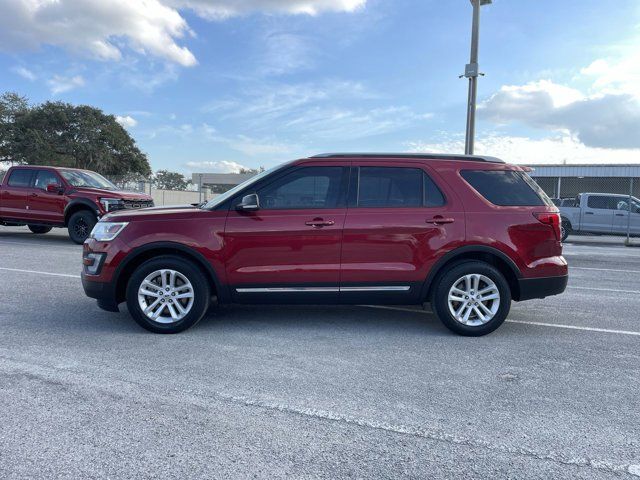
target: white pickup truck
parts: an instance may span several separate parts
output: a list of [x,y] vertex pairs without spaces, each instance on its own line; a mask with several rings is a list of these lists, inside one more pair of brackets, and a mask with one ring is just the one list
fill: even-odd
[[558,201],[561,217],[561,229],[563,242],[571,233],[586,233],[620,235],[626,235],[629,228],[631,235],[640,235],[640,202],[638,198],[620,194],[592,193],[581,193],[577,197]]

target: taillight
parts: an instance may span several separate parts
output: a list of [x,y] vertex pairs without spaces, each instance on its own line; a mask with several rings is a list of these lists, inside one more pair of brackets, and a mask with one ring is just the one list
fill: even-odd
[[542,213],[533,213],[534,217],[543,224],[550,225],[553,229],[557,240],[560,240],[561,236],[560,222],[560,215],[557,213],[540,212]]

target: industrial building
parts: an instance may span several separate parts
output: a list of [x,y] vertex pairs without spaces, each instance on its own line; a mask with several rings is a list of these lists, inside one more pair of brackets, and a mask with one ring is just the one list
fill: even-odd
[[[551,198],[562,198],[573,197],[580,193],[587,192],[628,194],[633,190],[633,195],[640,198],[640,163],[635,164],[622,164],[600,165],[587,164],[557,165],[529,165],[533,170],[530,174]],[[243,174],[195,173],[192,178],[194,184],[200,185],[215,193],[221,193],[253,176],[255,174]]]

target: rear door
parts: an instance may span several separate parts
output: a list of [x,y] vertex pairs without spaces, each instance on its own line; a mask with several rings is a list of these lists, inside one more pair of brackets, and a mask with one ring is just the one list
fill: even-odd
[[609,233],[613,232],[614,214],[616,209],[617,201],[615,196],[603,195],[589,195],[586,199],[586,206],[583,206],[582,217],[582,222],[581,230],[588,232]]
[[252,212],[238,211],[234,207],[242,198],[237,198],[232,203],[225,226],[226,262],[227,281],[236,300],[250,302],[273,301],[310,303],[337,298],[339,283],[340,251],[343,225],[346,213],[346,191],[348,179],[348,167],[339,165],[318,163],[292,167],[272,179],[268,178],[253,191],[243,193],[258,193],[260,209]]
[[64,210],[66,203],[65,196],[57,192],[51,193],[47,191],[47,186],[52,184],[62,188],[62,181],[54,170],[42,169],[35,172],[28,198],[29,214],[30,218],[46,223],[59,224],[64,224]]
[[0,216],[5,219],[25,220],[29,217],[28,202],[28,195],[30,192],[32,177],[35,170],[24,168],[14,168],[8,173],[9,177],[7,183],[3,189],[0,207],[1,209]]
[[341,299],[348,303],[363,301],[378,301],[382,303],[406,302],[418,299],[422,285],[443,247],[454,241],[464,239],[464,214],[461,203],[429,166],[419,162],[394,162],[393,166],[373,161],[353,161],[349,205],[344,230],[341,263]]

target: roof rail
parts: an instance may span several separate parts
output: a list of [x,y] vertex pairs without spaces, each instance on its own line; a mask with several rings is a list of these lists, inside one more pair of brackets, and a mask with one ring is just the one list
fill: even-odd
[[407,158],[418,159],[441,160],[481,161],[495,163],[505,163],[504,161],[495,157],[474,155],[452,154],[422,153],[322,153],[309,158]]

